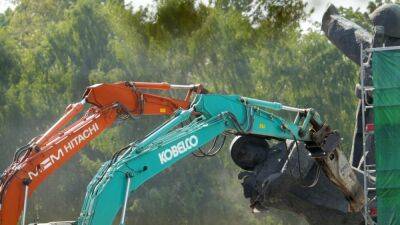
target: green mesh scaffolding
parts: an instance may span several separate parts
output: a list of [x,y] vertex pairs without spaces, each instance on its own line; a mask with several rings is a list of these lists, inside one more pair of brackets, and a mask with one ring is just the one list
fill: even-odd
[[373,53],[373,66],[374,100],[375,139],[377,179],[376,182],[378,206],[378,225],[400,225],[400,51],[395,51],[382,51]]

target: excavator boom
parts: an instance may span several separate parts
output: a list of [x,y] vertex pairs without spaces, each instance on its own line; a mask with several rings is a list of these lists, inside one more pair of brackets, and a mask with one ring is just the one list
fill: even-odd
[[[124,82],[105,84],[98,84],[88,87],[83,96],[82,101],[68,106],[64,115],[48,130],[42,135],[35,138],[27,145],[16,151],[12,164],[2,173],[0,184],[0,225],[17,225],[21,212],[26,210],[27,198],[46,178],[65,163],[81,149],[110,126],[119,118],[126,118],[131,116],[150,115],[169,115],[178,109],[187,109],[190,104],[190,98],[192,94],[204,91],[201,85],[174,85],[166,83]],[[149,93],[143,93],[145,89],[157,90],[186,89],[187,93],[185,99],[181,100]],[[86,102],[92,105],[81,118],[73,121],[83,110]],[[22,216],[22,225],[26,221]]]
[[[344,157],[338,147],[340,138],[336,132],[331,130],[321,120],[318,114],[312,109],[301,109],[290,107],[274,102],[270,102],[233,95],[225,95],[199,94],[196,98],[189,109],[177,111],[173,117],[165,124],[151,133],[139,143],[134,142],[103,165],[88,186],[80,217],[76,223],[80,225],[112,225],[120,209],[122,209],[120,224],[125,224],[125,218],[129,193],[135,190],[145,182],[187,156],[198,151],[205,155],[214,155],[216,151],[205,151],[200,149],[208,143],[220,137],[228,135],[254,137],[264,141],[268,139],[301,141],[305,143],[312,157],[322,164],[324,170],[349,200],[349,207],[357,211],[364,200],[361,195],[357,194],[361,187],[352,170],[348,167],[333,163],[328,163],[327,160],[336,161],[331,155]],[[298,113],[294,122],[288,121],[265,110],[284,110]],[[351,185],[341,185],[342,179],[350,179]],[[234,161],[240,166],[247,163],[242,164],[239,157],[233,157]],[[251,158],[242,152],[238,155],[245,159]],[[257,154],[254,160],[259,160],[262,154]],[[180,124],[186,124],[181,128]]]

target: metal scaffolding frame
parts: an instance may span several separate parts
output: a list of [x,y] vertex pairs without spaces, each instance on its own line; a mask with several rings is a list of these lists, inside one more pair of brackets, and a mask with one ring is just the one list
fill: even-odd
[[[366,69],[370,64],[370,58],[367,53],[362,43],[361,42],[360,66],[361,64],[360,73],[361,101],[362,129],[362,144],[363,154],[361,160],[362,160],[363,182],[363,187],[365,202],[364,210],[363,213],[365,221],[365,225],[376,225],[370,215],[371,210],[370,207],[371,203],[376,199],[376,192],[375,183],[373,177],[375,174],[375,164],[368,164],[367,158],[369,151],[367,148],[367,140],[369,136],[374,134],[367,130],[366,117],[366,112],[373,109],[373,105],[367,104],[367,92],[373,90],[373,86],[366,86],[365,82],[366,78]],[[375,195],[375,197],[371,197],[371,195]]]

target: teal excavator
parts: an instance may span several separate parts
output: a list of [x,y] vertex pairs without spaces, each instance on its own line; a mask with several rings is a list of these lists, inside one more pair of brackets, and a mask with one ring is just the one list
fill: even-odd
[[[109,161],[105,162],[88,186],[81,213],[77,221],[68,223],[64,222],[58,224],[101,225],[112,225],[121,210],[119,224],[125,224],[127,204],[129,195],[149,179],[170,167],[180,160],[192,154],[199,156],[213,156],[221,149],[226,137],[230,135],[234,137],[231,147],[231,155],[234,162],[243,169],[251,171],[256,163],[265,159],[272,143],[289,141],[305,145],[310,158],[314,159],[326,176],[347,199],[349,212],[359,212],[364,204],[363,192],[356,175],[339,147],[341,139],[338,132],[332,129],[322,121],[318,113],[310,108],[304,109],[287,106],[278,103],[249,98],[236,95],[198,94],[192,103],[190,108],[186,110],[177,110],[171,118],[140,141],[134,142],[119,151]],[[294,121],[289,121],[272,113],[272,111],[283,111],[296,114]],[[287,156],[294,153],[288,151]],[[210,147],[206,151],[205,146]]]

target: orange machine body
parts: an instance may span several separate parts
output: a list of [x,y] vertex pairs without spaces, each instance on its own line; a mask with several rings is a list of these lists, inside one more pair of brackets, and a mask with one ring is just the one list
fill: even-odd
[[[88,87],[84,94],[82,102],[76,103],[68,106],[65,114],[47,131],[42,135],[33,139],[28,145],[16,152],[13,163],[3,172],[0,181],[0,225],[16,225],[23,210],[25,202],[25,192],[30,196],[37,187],[51,174],[65,163],[81,149],[110,126],[120,117],[146,115],[169,115],[179,108],[185,109],[189,107],[191,94],[195,92],[199,93],[204,89],[199,85],[171,85],[167,83],[123,82],[105,84],[99,84]],[[188,89],[186,97],[182,100],[141,92],[145,89],[160,90],[168,90],[176,88]],[[92,105],[86,112],[83,117],[73,122],[72,121],[84,108],[85,101]]]

